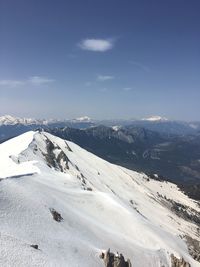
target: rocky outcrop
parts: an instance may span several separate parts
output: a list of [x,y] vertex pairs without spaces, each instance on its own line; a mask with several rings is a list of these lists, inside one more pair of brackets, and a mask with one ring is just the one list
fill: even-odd
[[195,224],[199,227],[200,227],[200,212],[186,205],[184,205],[171,199],[167,198],[167,197],[162,195],[157,192],[157,195],[160,200],[161,205],[162,204],[169,209],[180,218]]
[[197,240],[192,238],[189,236],[185,236],[185,238],[188,248],[188,250],[193,259],[199,262],[200,262],[200,241]]
[[100,258],[103,259],[105,267],[132,267],[131,263],[129,259],[125,260],[124,256],[122,254],[118,254],[118,253],[115,254],[109,251],[111,250],[109,248],[105,253],[103,252],[101,253]]
[[58,222],[61,222],[63,219],[60,213],[58,213],[55,209],[51,208],[50,207],[50,211],[52,215],[54,220]]
[[179,259],[177,258],[172,254],[171,255],[171,267],[191,267],[190,263],[187,262],[182,258]]
[[[62,172],[64,172],[69,169],[68,163],[70,162],[70,161],[66,155],[61,149],[60,147],[56,145],[47,138],[46,141],[46,147],[47,153],[43,153],[44,156],[46,160],[48,166],[51,168],[53,167],[54,169],[59,170]],[[57,154],[56,156],[55,150],[57,150]]]

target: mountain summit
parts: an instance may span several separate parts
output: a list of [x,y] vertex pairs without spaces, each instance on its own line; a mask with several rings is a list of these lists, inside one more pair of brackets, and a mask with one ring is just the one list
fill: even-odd
[[87,116],[82,116],[84,117],[79,117],[73,120],[80,122],[90,122],[93,120],[91,118]]
[[157,116],[152,116],[150,117],[141,119],[144,121],[153,121],[151,122],[160,121],[158,122],[163,121],[167,121],[169,120],[165,117]]
[[177,260],[182,257],[193,267],[200,266],[198,259],[198,243],[200,239],[199,227],[200,223],[200,205],[186,196],[174,184],[151,179],[143,173],[138,173],[109,163],[97,157],[71,142],[59,138],[45,132],[35,132],[31,131],[10,140],[0,145],[0,186],[0,214],[1,228],[0,233],[1,237],[0,266],[77,266],[86,267],[103,266],[103,262],[98,256],[110,247],[112,251],[118,251],[130,259],[134,266],[141,267],[147,266],[158,267],[162,266],[169,267],[174,256]]

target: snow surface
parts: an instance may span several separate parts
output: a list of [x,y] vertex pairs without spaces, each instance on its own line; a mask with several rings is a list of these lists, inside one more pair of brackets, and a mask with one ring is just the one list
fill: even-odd
[[[169,209],[160,203],[157,192],[168,198],[200,211],[197,203],[186,196],[174,184],[152,180],[148,181],[147,176],[107,162],[88,152],[72,142],[66,141],[45,132],[27,132],[0,145],[0,230],[0,266],[42,266],[97,267],[104,266],[102,261],[99,257],[100,252],[109,248],[114,252],[118,251],[131,259],[133,266],[142,267],[170,267],[170,254],[174,253],[177,257],[183,256],[186,261],[190,262],[192,267],[198,267],[200,264],[192,259],[188,252],[186,244],[181,237],[186,234],[197,239],[197,225],[178,217]],[[54,168],[50,166],[46,156],[49,152],[46,145],[50,142],[54,145],[50,155],[57,157],[63,151],[69,160],[67,169],[65,159],[61,159],[60,164]],[[50,209],[54,209],[61,214],[63,219],[60,223],[53,219]],[[39,251],[29,246],[33,244],[39,245]]]

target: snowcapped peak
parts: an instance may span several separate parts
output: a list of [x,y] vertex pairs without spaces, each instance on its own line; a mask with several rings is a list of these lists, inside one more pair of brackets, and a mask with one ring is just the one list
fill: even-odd
[[12,115],[3,115],[5,116],[1,116],[0,119],[0,125],[5,124],[6,125],[13,124],[17,124],[19,120],[19,118],[11,116]]
[[198,125],[193,123],[190,123],[189,125],[191,128],[196,130],[197,128],[198,130]]
[[122,127],[118,125],[114,125],[116,126],[112,126],[112,129],[115,131],[117,131]]
[[156,116],[152,116],[147,118],[143,118],[142,120],[151,121],[167,121],[169,120],[165,117],[163,117],[155,115]]
[[81,116],[83,117],[79,117],[75,119],[75,121],[84,122],[91,122],[91,118],[87,116]]
[[12,125],[21,124],[26,125],[37,124],[41,124],[46,123],[42,120],[38,120],[30,118],[22,118],[16,117],[9,115],[5,115],[0,117],[0,125]]

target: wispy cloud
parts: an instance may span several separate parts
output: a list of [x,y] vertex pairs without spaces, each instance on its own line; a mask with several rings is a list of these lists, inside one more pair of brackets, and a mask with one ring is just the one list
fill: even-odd
[[25,81],[17,80],[0,80],[0,86],[4,86],[12,88],[20,86],[25,84]]
[[105,81],[112,80],[116,77],[108,75],[98,75],[97,77],[97,81],[103,81],[101,82]]
[[140,69],[146,72],[150,72],[150,68],[149,67],[145,65],[140,62],[134,61],[130,61],[130,65],[131,64]]
[[26,85],[38,85],[36,86],[44,85],[50,83],[54,81],[55,80],[44,77],[38,76],[37,76],[33,76],[23,80],[11,80],[13,79],[7,80],[0,80],[0,87],[4,87],[15,88],[20,87]]
[[45,77],[37,76],[33,76],[29,78],[28,81],[29,82],[35,85],[42,85],[54,82],[54,81],[55,80],[51,79]]
[[114,41],[111,39],[84,39],[77,45],[83,50],[87,50],[95,52],[104,52],[112,49],[114,45]]

